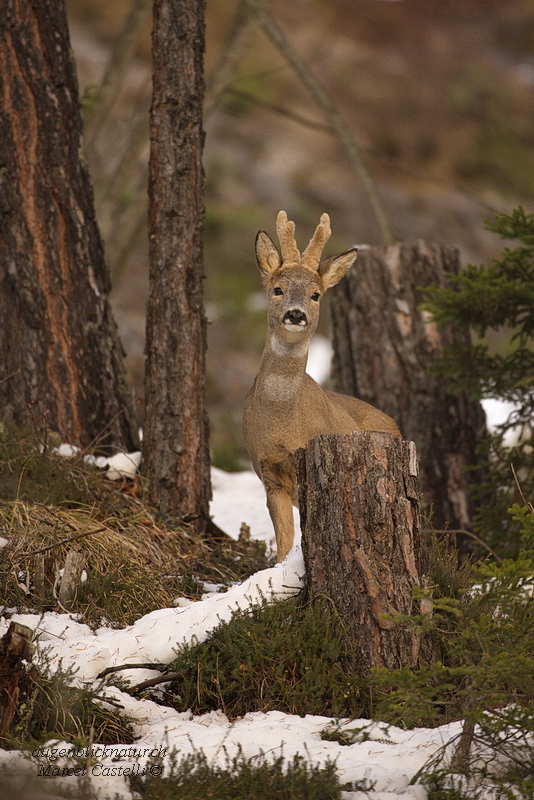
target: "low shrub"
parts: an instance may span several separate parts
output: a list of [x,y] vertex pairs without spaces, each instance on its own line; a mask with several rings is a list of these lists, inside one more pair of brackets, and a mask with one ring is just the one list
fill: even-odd
[[179,762],[175,755],[169,775],[149,775],[145,778],[133,778],[130,786],[142,800],[206,800],[211,797],[220,800],[340,800],[342,789],[333,763],[328,762],[323,766],[312,765],[298,755],[288,762],[281,756],[270,760],[264,755],[246,759],[241,751],[232,760],[227,754],[225,765],[210,763],[202,751],[185,757]]
[[14,720],[9,733],[2,745],[12,749],[33,750],[36,745],[52,739],[74,743],[81,747],[87,745],[89,740],[108,745],[134,742],[133,732],[129,718],[118,713],[107,700],[102,705],[97,691],[73,685],[74,673],[60,668],[54,671],[49,668],[45,654],[41,654],[36,664],[27,665]]
[[222,622],[205,643],[182,646],[169,670],[183,675],[168,686],[164,701],[181,711],[190,708],[197,714],[220,708],[232,719],[252,711],[280,710],[293,714],[318,714],[330,716],[361,716],[369,713],[367,696],[362,678],[345,670],[343,650],[339,633],[341,622],[331,603],[322,597],[306,604],[299,597],[271,603],[265,602],[245,610],[236,610],[229,622]]

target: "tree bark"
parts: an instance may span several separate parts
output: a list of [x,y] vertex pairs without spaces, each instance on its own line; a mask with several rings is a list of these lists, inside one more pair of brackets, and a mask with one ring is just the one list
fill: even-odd
[[[485,415],[481,405],[463,392],[456,394],[449,392],[447,379],[432,375],[430,370],[434,355],[454,338],[454,331],[450,328],[439,331],[428,313],[421,309],[424,299],[420,288],[431,284],[446,285],[449,275],[459,273],[459,251],[452,246],[428,245],[421,241],[413,244],[402,243],[387,247],[372,247],[360,250],[356,264],[343,281],[331,290],[330,302],[334,351],[332,379],[334,389],[360,398],[380,408],[396,420],[405,438],[415,442],[419,459],[424,509],[433,511],[432,522],[436,529],[470,529],[476,505],[469,484],[479,481],[484,472],[482,457],[477,453],[477,446],[486,435]],[[478,469],[465,473],[465,467],[473,465]]]
[[204,176],[202,164],[203,135],[202,124],[204,28],[204,0],[156,0],[154,7],[153,40],[153,100],[151,112],[151,141],[149,191],[150,281],[147,326],[145,397],[144,473],[148,476],[150,501],[162,512],[189,521],[196,532],[203,532],[209,520],[210,486],[207,415],[205,407],[205,376],[206,322],[203,306],[203,261],[202,240],[204,216]]
[[84,447],[96,444],[132,450],[138,446],[135,419],[122,361],[123,354],[108,300],[110,284],[94,212],[92,186],[82,157],[82,124],[78,101],[78,90],[63,2],[56,0],[5,0],[0,17],[0,214],[3,222],[0,231],[0,399],[3,418],[12,424],[56,431],[64,441]]
[[7,734],[11,729],[20,698],[27,694],[26,664],[32,660],[33,648],[31,641],[33,633],[29,627],[15,622],[11,622],[7,632],[0,641],[0,740],[5,738]]
[[365,672],[374,666],[392,668],[418,665],[419,637],[408,625],[392,618],[395,614],[412,615],[412,588],[420,584],[419,571],[420,539],[418,470],[414,444],[388,434],[375,432],[319,435],[295,454],[304,557],[308,586],[312,596],[325,595],[332,600],[339,613],[349,662],[359,672]]

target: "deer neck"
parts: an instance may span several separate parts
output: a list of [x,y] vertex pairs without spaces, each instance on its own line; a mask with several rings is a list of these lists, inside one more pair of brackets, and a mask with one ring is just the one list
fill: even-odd
[[293,342],[284,340],[271,331],[267,338],[260,365],[257,381],[257,387],[269,402],[279,402],[292,403],[297,399],[304,385],[309,346],[309,338],[302,338]]

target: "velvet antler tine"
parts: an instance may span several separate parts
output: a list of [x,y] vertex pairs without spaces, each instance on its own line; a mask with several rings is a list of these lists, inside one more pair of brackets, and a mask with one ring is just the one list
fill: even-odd
[[300,252],[297,247],[294,235],[295,230],[295,226],[294,222],[288,220],[287,215],[285,211],[280,211],[277,217],[276,225],[277,233],[280,242],[282,257],[284,263],[294,263],[299,264],[301,257]]
[[329,214],[323,213],[320,219],[320,222],[315,231],[313,236],[305,250],[302,257],[302,266],[314,270],[318,268],[323,249],[331,234]]

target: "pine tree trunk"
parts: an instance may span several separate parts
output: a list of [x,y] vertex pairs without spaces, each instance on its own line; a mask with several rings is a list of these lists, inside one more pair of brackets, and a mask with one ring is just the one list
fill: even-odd
[[19,427],[28,425],[57,432],[64,441],[83,446],[96,444],[134,450],[138,444],[131,397],[126,387],[121,348],[108,300],[110,285],[93,206],[93,189],[82,157],[82,128],[76,79],[63,3],[57,0],[5,0],[0,15],[0,168],[1,177],[0,212],[3,221],[0,236],[0,401],[3,419]]
[[[431,375],[431,365],[435,354],[454,339],[454,332],[450,329],[439,331],[427,312],[420,308],[424,299],[420,288],[430,284],[447,285],[449,275],[458,274],[460,264],[458,250],[450,246],[428,245],[420,241],[414,244],[401,244],[360,250],[356,264],[343,281],[331,290],[330,304],[333,332],[334,355],[332,369],[332,380],[334,389],[360,398],[380,408],[396,420],[404,437],[415,442],[418,454],[424,508],[433,510],[432,522],[435,528],[466,529],[471,527],[475,505],[469,484],[481,479],[485,465],[476,449],[486,434],[485,415],[481,405],[463,392],[456,394],[449,392],[447,379]],[[476,465],[477,470],[466,473],[464,467]]]
[[196,531],[203,532],[208,522],[210,487],[207,416],[205,406],[205,373],[206,323],[203,306],[203,262],[202,239],[204,215],[204,176],[202,164],[203,135],[202,124],[204,28],[204,0],[156,0],[154,5],[153,50],[153,101],[151,113],[151,144],[149,190],[150,294],[148,306],[145,385],[144,472],[148,478],[150,500],[160,511],[189,521]]
[[420,539],[418,470],[414,445],[387,433],[364,432],[343,435],[333,434],[319,435],[295,454],[304,557],[308,586],[312,596],[325,595],[332,600],[340,615],[342,634],[351,664],[358,672],[365,672],[374,666],[392,668],[418,665],[419,637],[410,627],[393,619],[394,614],[412,615],[412,588],[419,585]]

